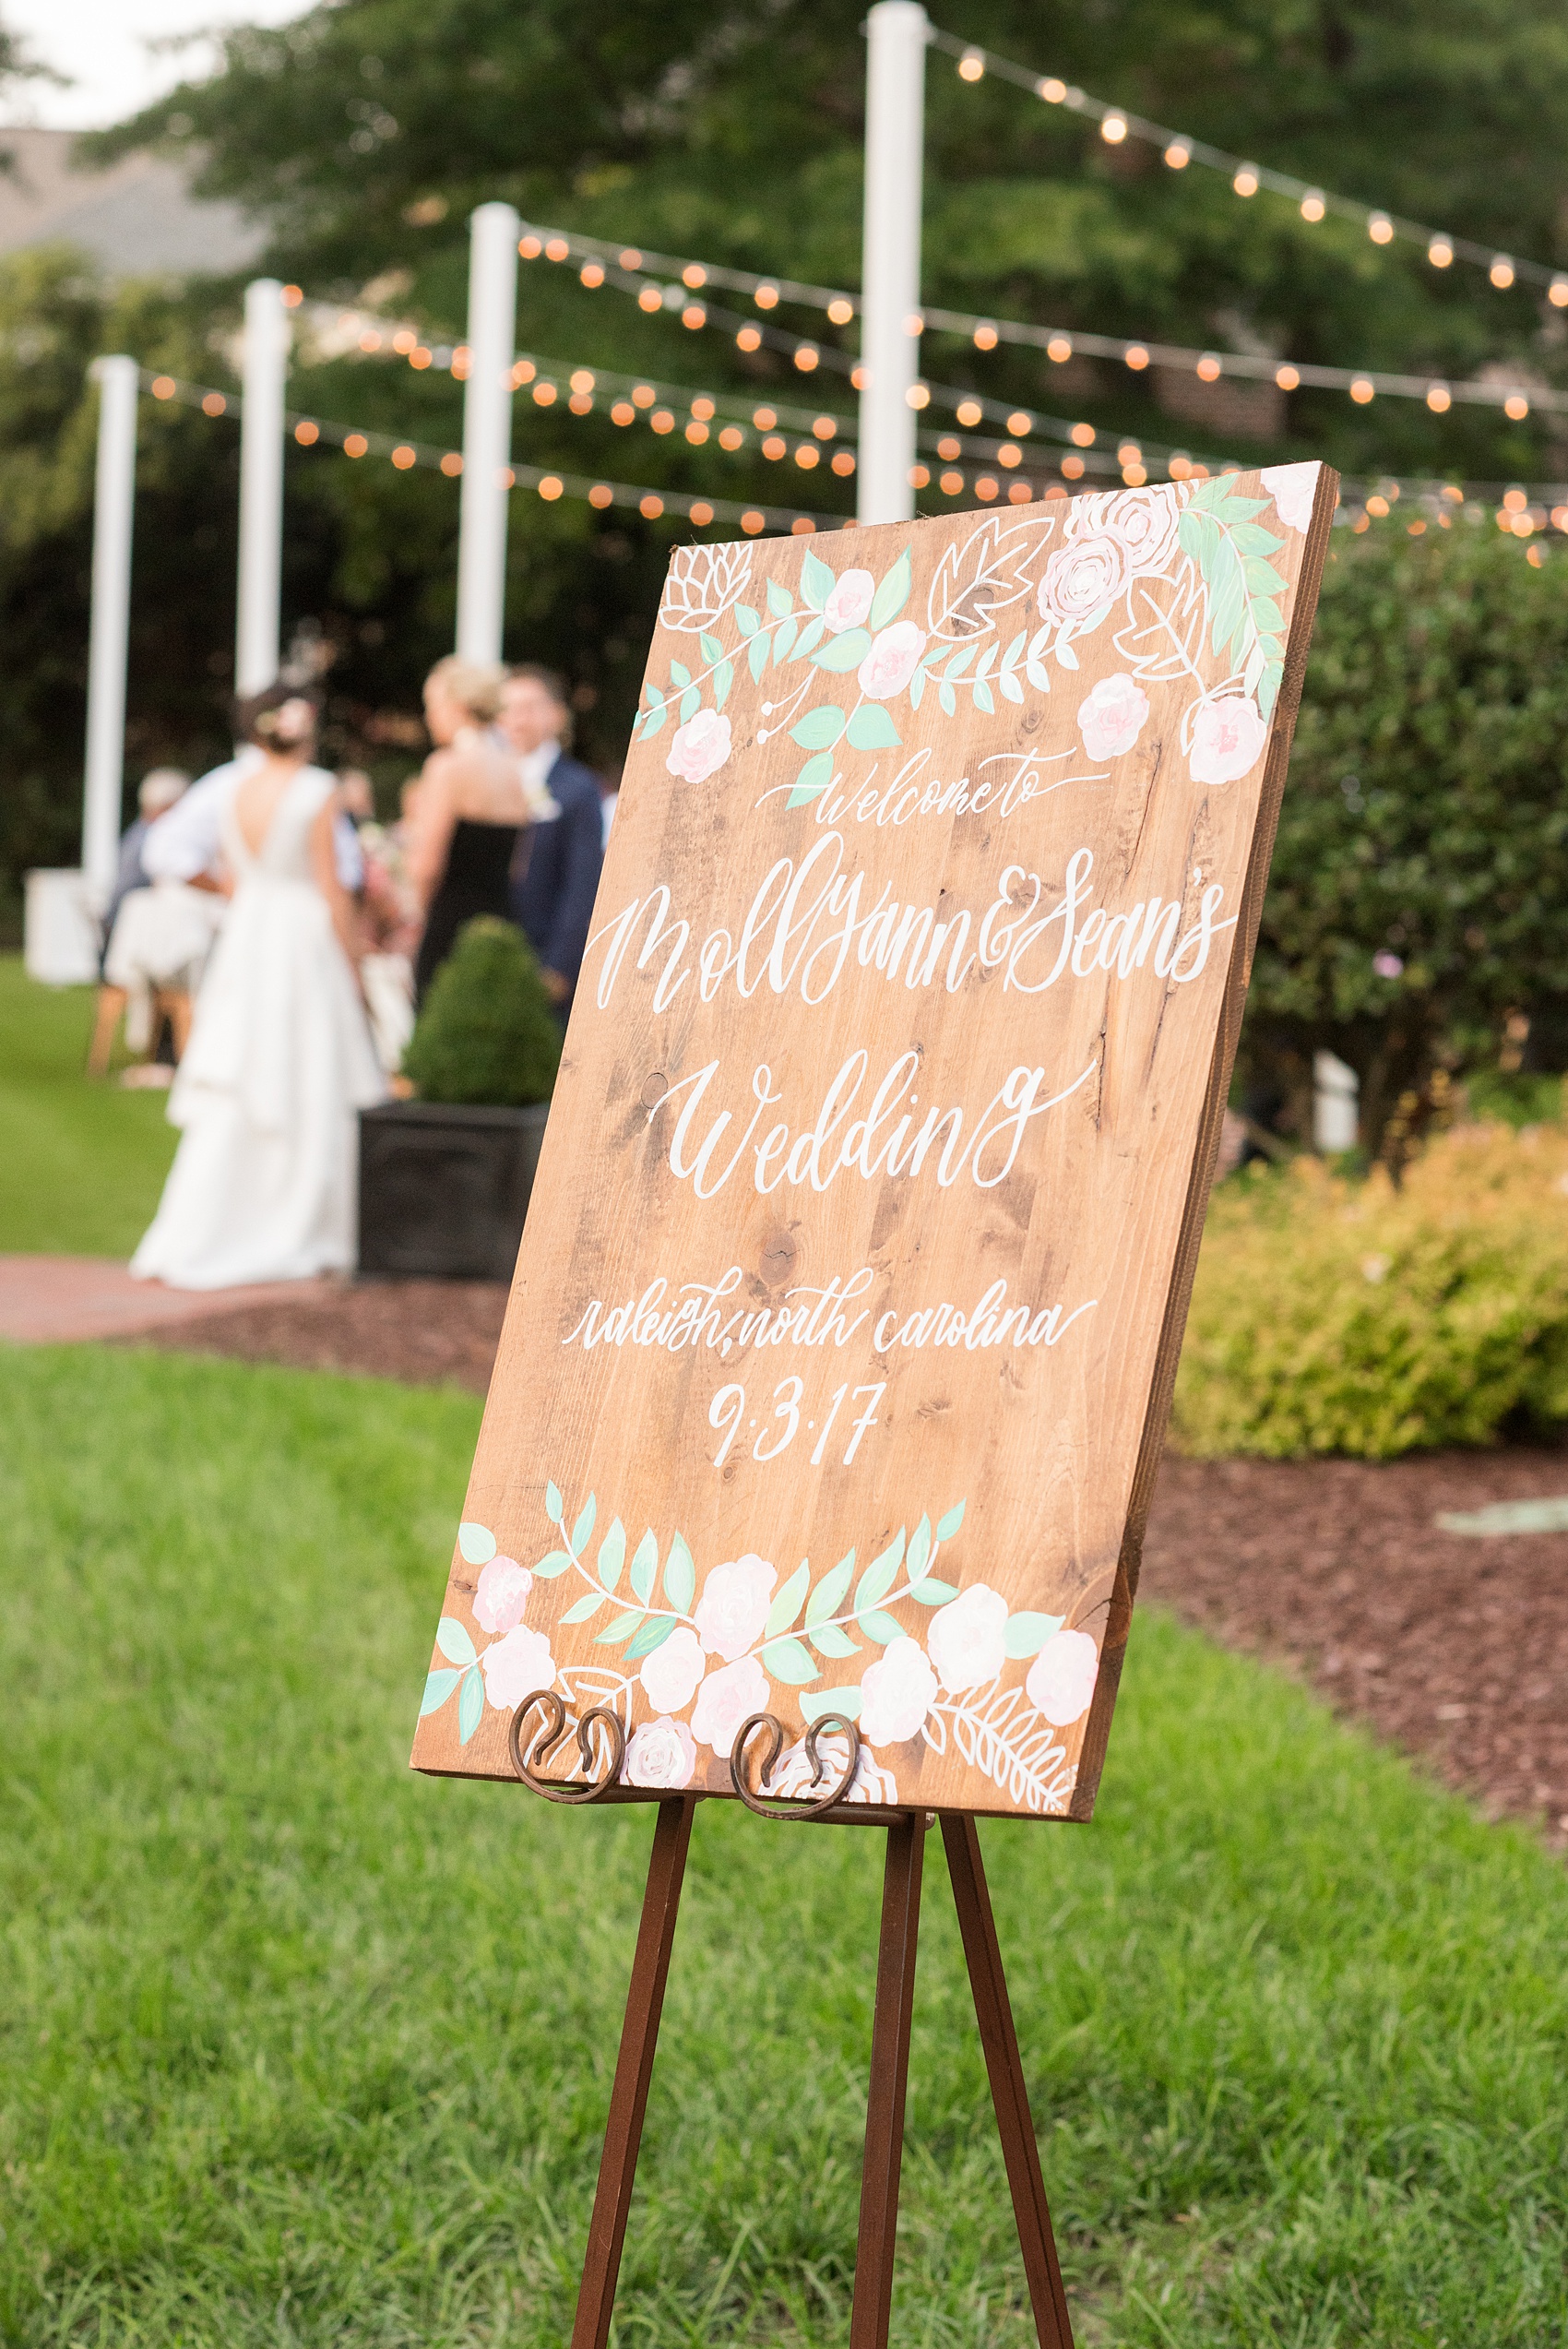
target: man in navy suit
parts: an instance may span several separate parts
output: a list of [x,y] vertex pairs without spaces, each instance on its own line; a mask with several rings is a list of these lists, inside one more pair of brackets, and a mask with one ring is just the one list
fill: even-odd
[[586,948],[603,856],[602,801],[597,776],[566,754],[562,745],[570,728],[570,710],[563,680],[547,669],[528,662],[512,670],[504,687],[498,724],[508,744],[519,756],[531,801],[546,795],[557,812],[536,820],[520,841],[511,882],[511,912],[538,955],[545,985],[564,1022]]

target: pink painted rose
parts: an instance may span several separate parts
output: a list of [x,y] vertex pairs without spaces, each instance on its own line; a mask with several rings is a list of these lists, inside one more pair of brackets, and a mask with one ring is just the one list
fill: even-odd
[[1262,754],[1267,740],[1268,727],[1251,698],[1232,695],[1201,703],[1194,721],[1189,762],[1193,781],[1214,786],[1227,785],[1248,773]]
[[[828,1732],[818,1740],[817,1751],[823,1775],[813,1784],[812,1767],[804,1739],[785,1750],[765,1790],[767,1795],[799,1800],[818,1797],[841,1779],[849,1759],[849,1741],[841,1733]],[[851,1802],[896,1805],[898,1798],[895,1775],[876,1763],[865,1743],[861,1744],[855,1774],[847,1799]]]
[[902,1637],[890,1642],[880,1660],[866,1670],[861,1680],[862,1700],[860,1725],[863,1738],[873,1746],[902,1742],[917,1735],[937,1694],[937,1678],[922,1648],[913,1638]]
[[486,1564],[479,1577],[473,1603],[473,1616],[484,1630],[493,1636],[508,1633],[521,1621],[533,1580],[532,1574],[508,1556],[498,1556]]
[[713,1672],[704,1680],[693,1715],[692,1727],[697,1740],[709,1746],[720,1758],[730,1758],[737,1730],[749,1715],[767,1710],[771,1694],[769,1682],[755,1657],[748,1657]]
[[622,1774],[625,1782],[637,1786],[679,1789],[689,1785],[696,1767],[696,1742],[687,1725],[662,1715],[640,1726],[629,1740]]
[[823,615],[827,630],[835,634],[863,625],[869,613],[874,592],[875,583],[873,575],[865,569],[852,567],[839,576],[823,608]]
[[911,620],[900,620],[879,631],[860,666],[857,678],[862,694],[870,700],[882,701],[894,698],[907,687],[924,650],[927,638]]
[[998,1676],[1005,1660],[1004,1643],[1008,1612],[1006,1598],[981,1582],[968,1587],[932,1615],[927,1637],[931,1659],[944,1687],[952,1694],[982,1686]]
[[1096,1684],[1099,1657],[1094,1639],[1079,1630],[1062,1629],[1048,1640],[1030,1667],[1025,1685],[1029,1700],[1051,1726],[1065,1727],[1077,1721],[1089,1706]]
[[1123,755],[1134,747],[1150,711],[1149,698],[1128,674],[1120,674],[1099,680],[1078,707],[1077,721],[1088,757],[1098,760]]
[[695,1633],[683,1625],[643,1660],[639,1675],[641,1686],[650,1703],[660,1712],[675,1713],[687,1705],[706,1671],[706,1659]]
[[548,1635],[518,1625],[484,1651],[481,1659],[489,1702],[498,1710],[514,1710],[533,1691],[552,1687],[556,1674]]
[[704,706],[675,731],[665,763],[668,771],[692,783],[699,783],[721,768],[731,755],[731,733],[730,718]]
[[707,1575],[695,1615],[698,1637],[707,1653],[733,1662],[755,1645],[761,1637],[777,1580],[776,1568],[754,1554],[746,1554],[736,1561],[717,1565]]
[[1080,622],[1110,605],[1126,588],[1133,569],[1129,553],[1122,539],[1103,531],[1075,538],[1047,559],[1037,599],[1041,618],[1048,622]]
[[1280,520],[1297,531],[1304,532],[1310,525],[1320,466],[1315,460],[1263,469],[1260,476],[1263,487],[1274,500]]

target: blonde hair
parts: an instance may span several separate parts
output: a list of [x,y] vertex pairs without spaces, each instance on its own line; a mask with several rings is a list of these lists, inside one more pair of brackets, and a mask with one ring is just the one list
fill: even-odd
[[425,692],[434,689],[451,700],[477,723],[489,724],[497,715],[505,672],[499,664],[478,662],[455,654],[446,656],[437,662],[426,678]]

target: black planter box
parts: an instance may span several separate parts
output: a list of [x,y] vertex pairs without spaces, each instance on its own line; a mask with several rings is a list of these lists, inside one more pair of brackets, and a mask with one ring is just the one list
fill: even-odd
[[548,1114],[548,1103],[517,1108],[457,1106],[413,1102],[393,1102],[360,1112],[359,1271],[368,1275],[507,1281],[512,1278]]

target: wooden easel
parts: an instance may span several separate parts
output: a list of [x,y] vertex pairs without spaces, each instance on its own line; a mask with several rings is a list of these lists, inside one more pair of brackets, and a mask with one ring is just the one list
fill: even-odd
[[[886,1825],[887,1838],[849,2349],[885,2349],[888,2335],[924,1845],[930,1813],[880,1811],[863,1823]],[[660,1799],[570,2349],[606,2349],[693,1820],[699,1795]],[[1073,2349],[1073,2339],[975,1820],[969,1814],[944,1812],[940,1820],[1008,2177],[1040,2349]],[[861,1824],[840,1810],[832,1823]]]

